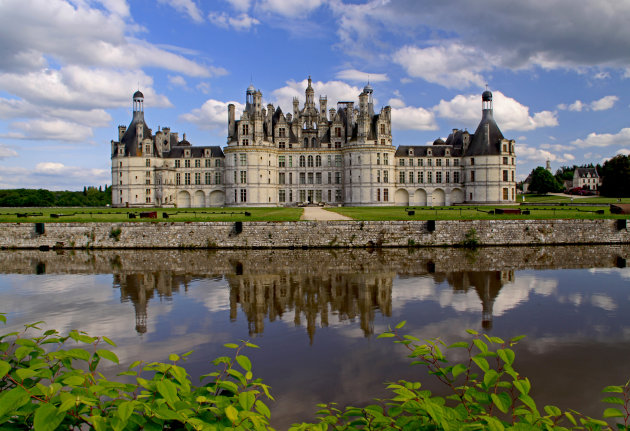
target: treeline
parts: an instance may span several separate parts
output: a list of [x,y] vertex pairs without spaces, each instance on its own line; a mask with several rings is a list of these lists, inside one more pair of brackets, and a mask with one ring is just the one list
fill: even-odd
[[43,189],[14,189],[0,190],[0,207],[71,207],[102,206],[111,205],[111,187],[93,187],[84,187],[83,191],[51,191]]

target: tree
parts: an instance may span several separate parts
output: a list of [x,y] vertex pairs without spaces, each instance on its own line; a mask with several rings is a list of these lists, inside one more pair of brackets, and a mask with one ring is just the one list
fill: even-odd
[[602,185],[600,191],[601,194],[608,197],[630,197],[630,156],[618,155],[605,162],[601,170],[600,175],[603,176]]
[[562,186],[554,176],[548,171],[542,167],[537,167],[532,171],[531,178],[531,182],[528,190],[535,191],[540,194],[546,194],[550,192],[558,192],[562,190]]

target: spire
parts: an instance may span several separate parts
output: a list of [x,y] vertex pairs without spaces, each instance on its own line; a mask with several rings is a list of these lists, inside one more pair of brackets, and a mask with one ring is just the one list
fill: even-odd
[[312,82],[311,77],[309,74],[308,80],[308,84],[307,88],[305,92],[306,96],[306,106],[314,106],[314,91],[312,87]]

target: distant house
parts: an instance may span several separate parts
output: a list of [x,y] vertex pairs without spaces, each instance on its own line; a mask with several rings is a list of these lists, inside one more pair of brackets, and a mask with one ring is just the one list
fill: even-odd
[[580,187],[580,188],[588,190],[597,191],[601,186],[601,179],[598,174],[596,168],[575,168],[574,173],[572,184],[572,188]]

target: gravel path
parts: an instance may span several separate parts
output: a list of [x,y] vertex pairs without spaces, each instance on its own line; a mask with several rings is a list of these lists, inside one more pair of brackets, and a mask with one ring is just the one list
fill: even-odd
[[304,211],[302,217],[301,215],[301,220],[314,220],[318,221],[323,220],[352,220],[352,218],[330,211],[325,210],[324,208],[318,207],[304,207]]

